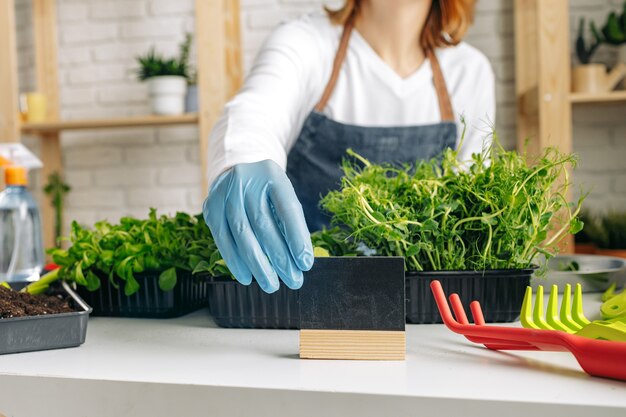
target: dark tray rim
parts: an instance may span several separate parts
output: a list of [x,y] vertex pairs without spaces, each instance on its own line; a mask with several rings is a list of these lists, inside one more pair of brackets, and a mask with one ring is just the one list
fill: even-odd
[[530,268],[510,269],[489,269],[476,271],[472,270],[449,270],[427,271],[407,271],[404,277],[416,279],[425,276],[491,276],[524,275],[531,274],[538,270],[539,266],[534,265]]
[[[540,266],[534,265],[532,267],[519,269],[491,269],[479,271],[467,270],[450,270],[428,271],[405,271],[405,278],[410,279],[418,279],[425,276],[483,276],[524,275],[531,274],[538,270]],[[228,276],[219,276],[201,275],[209,284],[213,284],[233,282],[239,283],[235,278]],[[252,283],[257,282],[253,280]]]
[[17,317],[0,319],[0,326],[4,323],[25,321],[34,319],[41,320],[75,316],[89,315],[93,310],[71,287],[67,282],[61,280],[60,284],[62,288],[83,310],[79,311],[62,313],[38,315],[33,316]]

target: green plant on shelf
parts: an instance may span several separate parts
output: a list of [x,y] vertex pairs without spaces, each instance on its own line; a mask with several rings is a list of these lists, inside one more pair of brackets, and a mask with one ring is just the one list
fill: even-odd
[[62,234],[64,202],[66,195],[71,191],[71,187],[66,183],[64,181],[61,175],[57,172],[54,172],[49,175],[47,184],[43,188],[44,193],[50,198],[50,202],[53,207],[55,215],[54,232],[54,240],[57,247],[59,246]]
[[621,15],[613,11],[608,15],[607,20],[601,29],[601,32],[603,36],[603,42],[611,45],[618,46],[626,43],[626,0],[623,5],[622,11]]
[[179,47],[179,53],[177,57],[170,58],[166,58],[155,51],[154,47],[149,50],[145,55],[137,57],[137,61],[139,65],[137,72],[138,79],[142,81],[153,77],[162,76],[181,76],[189,80],[193,79],[190,73],[189,57],[192,38],[191,34],[187,33],[184,40]]
[[579,62],[584,65],[590,63],[593,56],[597,49],[603,42],[603,37],[597,29],[593,21],[590,22],[589,27],[593,39],[588,43],[585,38],[585,18],[581,16],[579,23],[578,32],[576,40],[576,51]]

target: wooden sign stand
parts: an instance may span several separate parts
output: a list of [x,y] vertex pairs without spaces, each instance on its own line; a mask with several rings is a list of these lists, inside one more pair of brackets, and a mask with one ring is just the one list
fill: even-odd
[[300,358],[313,359],[392,360],[404,360],[406,348],[405,323],[405,297],[404,260],[400,257],[331,257],[316,259],[314,268],[305,274],[305,282],[300,292]]

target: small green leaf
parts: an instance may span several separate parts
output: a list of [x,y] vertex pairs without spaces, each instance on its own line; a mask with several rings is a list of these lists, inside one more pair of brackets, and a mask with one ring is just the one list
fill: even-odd
[[99,289],[101,285],[101,282],[99,277],[95,275],[92,271],[88,271],[87,273],[86,280],[86,286],[88,291],[95,291]]
[[98,256],[96,252],[91,250],[86,250],[83,254],[83,264],[85,268],[87,268],[94,264],[98,258]]
[[169,291],[175,287],[177,280],[176,268],[172,267],[160,273],[159,280],[159,288],[164,291]]
[[124,287],[124,292],[126,296],[129,296],[133,294],[138,291],[139,287],[139,284],[135,279],[133,275],[131,275],[126,278],[126,281]]
[[382,213],[375,211],[373,212],[372,213],[372,217],[374,217],[377,221],[382,223],[386,222],[386,218],[385,217]]
[[424,231],[430,231],[437,230],[439,225],[438,226],[438,222],[432,219],[427,219],[427,220],[423,222],[423,226],[421,229]]
[[314,257],[329,257],[330,255],[329,251],[327,249],[317,246],[315,247],[314,248]]
[[160,268],[160,264],[156,257],[153,255],[151,255],[150,254],[145,256],[144,261],[144,265],[145,269],[152,270],[157,270]]
[[571,234],[575,234],[583,230],[584,224],[579,218],[573,218],[570,223],[570,226],[569,231]]
[[100,258],[104,264],[109,266],[113,264],[114,258],[114,251],[110,250],[103,250],[100,254]]
[[410,257],[415,256],[418,252],[419,254],[420,249],[418,245],[411,245],[407,250],[405,255],[406,257]]
[[196,264],[196,265],[194,269],[192,270],[192,274],[196,274],[202,272],[211,272],[210,264],[205,261],[201,261]]
[[189,259],[188,264],[191,269],[194,270],[198,264],[199,263],[202,261],[202,258],[199,256],[191,254],[190,256],[189,254]]
[[80,285],[86,286],[87,282],[84,276],[82,269],[82,262],[78,262],[76,266],[75,273],[75,281]]
[[119,290],[119,285],[116,281],[114,272],[115,271],[111,270],[108,276],[108,279],[110,283],[115,289]]

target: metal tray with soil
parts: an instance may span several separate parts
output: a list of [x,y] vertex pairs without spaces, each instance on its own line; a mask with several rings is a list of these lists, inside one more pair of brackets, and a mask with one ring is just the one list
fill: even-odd
[[54,349],[78,346],[85,342],[88,320],[91,309],[70,287],[67,283],[62,282],[50,289],[46,295],[38,296],[15,292],[4,287],[0,288],[0,354],[24,352]]

